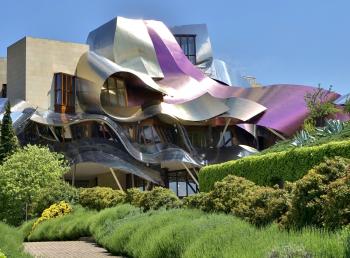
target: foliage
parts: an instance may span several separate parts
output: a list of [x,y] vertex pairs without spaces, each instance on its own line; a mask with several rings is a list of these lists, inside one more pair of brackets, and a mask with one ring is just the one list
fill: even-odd
[[190,197],[185,200],[185,207],[199,208],[205,211],[230,213],[246,220],[257,226],[264,226],[274,221],[277,221],[287,210],[287,192],[281,189],[275,188],[257,186],[252,182],[241,177],[229,175],[222,181],[215,183],[213,190],[208,193],[203,193],[198,196]]
[[24,236],[30,241],[35,241],[46,240],[50,241],[59,240],[74,240],[91,235],[89,228],[95,217],[97,211],[87,210],[79,206],[74,206],[72,212],[64,216],[57,217],[53,219],[47,220],[37,225],[33,231],[29,234],[28,230],[25,229],[31,225],[26,225],[22,226],[22,231]]
[[13,129],[11,115],[11,107],[9,101],[6,106],[5,112],[2,121],[1,126],[0,147],[0,163],[3,163],[6,158],[13,154],[17,149],[18,151],[19,145],[18,140]]
[[48,208],[44,210],[40,217],[36,220],[32,227],[32,231],[41,223],[47,220],[48,220],[66,215],[72,212],[73,209],[72,209],[71,205],[65,202],[66,201],[61,201],[61,202],[54,204],[53,204]]
[[31,204],[29,212],[31,217],[36,217],[40,215],[45,209],[51,205],[60,201],[64,201],[70,203],[77,203],[79,195],[78,194],[78,190],[67,183],[62,181],[56,184],[43,188],[33,200]]
[[92,188],[84,188],[80,189],[79,196],[79,203],[84,207],[86,207],[92,209],[100,210],[106,208],[113,207],[125,201],[126,194],[122,191],[118,190],[113,190],[112,188],[106,187],[96,187]]
[[346,141],[330,142],[329,143],[318,146],[294,148],[288,151],[272,152],[261,155],[255,155],[232,161],[227,162],[220,164],[212,165],[201,168],[199,175],[200,191],[209,191],[213,188],[214,183],[221,180],[230,174],[243,177],[259,185],[273,185],[281,181],[296,181],[307,173],[311,168],[324,160],[324,157],[329,157],[340,156],[350,158],[350,140]]
[[50,151],[48,148],[29,145],[21,149],[6,160],[0,168],[1,177],[0,178],[0,220],[4,220],[11,224],[19,224],[25,217],[26,205],[29,205],[39,196],[42,189],[52,187],[56,184],[60,184],[64,173],[66,172],[68,168],[64,160],[62,155]]
[[299,228],[311,225],[319,227],[324,226],[328,228],[333,228],[348,224],[350,220],[349,212],[350,208],[349,195],[349,182],[348,178],[350,175],[350,160],[338,157],[326,160],[312,169],[301,179],[295,182],[294,188],[292,192],[289,210],[283,218],[282,223],[286,228]]
[[345,102],[344,108],[344,112],[350,114],[350,96]]
[[1,248],[0,250],[0,258],[6,258],[5,254],[1,251]]
[[3,254],[8,258],[28,258],[32,257],[28,254],[24,252],[22,242],[23,239],[21,234],[17,229],[6,224],[0,222],[0,249]]
[[295,135],[291,144],[292,146],[296,146],[298,147],[303,146],[315,141],[315,137],[312,136],[309,132],[305,130],[301,130]]
[[126,202],[137,207],[140,207],[141,204],[140,204],[143,194],[143,193],[140,189],[136,188],[129,188],[131,189],[127,189],[126,194]]
[[277,250],[273,250],[269,256],[269,258],[311,258],[313,257],[311,253],[307,251],[303,248],[301,248],[298,246],[281,246],[283,247],[279,247]]
[[142,207],[144,211],[147,211],[152,209],[155,210],[164,207],[167,209],[171,208],[175,208],[180,207],[181,203],[179,199],[174,192],[169,189],[161,187],[155,187],[150,191],[145,191],[142,196],[140,200],[140,207]]
[[[315,128],[313,132],[308,131],[311,135],[311,136],[315,137],[315,141],[306,143],[302,146],[318,146],[326,143],[339,141],[348,140],[350,139],[350,122],[344,122],[343,125],[344,126],[343,130],[336,134],[329,134],[319,135],[316,130]],[[295,146],[291,145],[291,144],[293,140],[291,139],[287,139],[289,140],[280,141],[278,142],[274,145],[267,149],[266,149],[255,155],[263,155],[267,153],[284,151],[289,150],[295,148]]]
[[331,135],[339,134],[340,133],[344,130],[345,124],[346,123],[339,121],[341,120],[326,120],[326,123],[324,127],[318,128],[315,130],[317,131],[317,135],[321,137],[325,137]]
[[183,207],[188,208],[196,208],[204,211],[208,211],[210,210],[209,205],[211,201],[210,202],[210,197],[209,193],[203,192],[201,192],[196,194],[190,195],[188,196],[183,199]]
[[323,126],[324,123],[326,118],[332,115],[333,115],[339,111],[333,103],[332,104],[331,98],[332,90],[332,86],[330,86],[328,90],[323,89],[323,88],[319,85],[317,89],[310,93],[307,93],[304,98],[309,111],[309,115],[307,119],[310,122],[315,124],[315,126]]
[[[69,232],[77,238],[84,235],[90,235],[101,245],[114,254],[137,258],[142,257],[185,257],[197,258],[216,257],[237,257],[241,258],[256,257],[268,257],[273,253],[282,258],[284,254],[307,253],[315,257],[345,257],[346,250],[345,246],[347,239],[348,232],[344,230],[331,233],[313,229],[286,232],[280,230],[274,225],[267,226],[266,228],[258,229],[231,215],[206,213],[198,210],[186,209],[177,209],[150,211],[146,213],[140,213],[140,210],[128,205],[118,205],[117,207],[105,209],[96,214],[87,213],[85,217],[81,215],[85,212],[74,212],[66,216],[44,222],[37,227],[32,235],[35,241],[73,239]],[[79,230],[71,230],[75,227],[84,228],[89,231],[76,234]],[[92,226],[86,226],[86,220]]]

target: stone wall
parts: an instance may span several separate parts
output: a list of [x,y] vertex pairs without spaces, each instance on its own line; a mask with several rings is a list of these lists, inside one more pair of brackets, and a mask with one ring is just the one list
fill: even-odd
[[89,49],[88,45],[66,42],[28,37],[25,37],[8,48],[8,96],[11,101],[18,98],[23,99],[40,108],[54,110],[54,73],[61,72],[74,75],[75,73],[77,64],[81,55]]

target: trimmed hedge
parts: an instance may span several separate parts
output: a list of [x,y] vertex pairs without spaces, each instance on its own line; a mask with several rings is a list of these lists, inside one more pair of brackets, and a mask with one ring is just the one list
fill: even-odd
[[254,182],[259,185],[271,186],[286,181],[296,181],[302,177],[314,166],[322,162],[325,157],[333,157],[338,156],[350,158],[350,140],[345,141],[333,142],[318,146],[293,148],[292,150],[273,153],[268,153],[264,155],[256,155],[236,160],[210,166],[204,167],[200,170],[199,177],[200,191],[205,192],[212,190],[215,182],[220,181],[228,175],[230,174],[243,177]]

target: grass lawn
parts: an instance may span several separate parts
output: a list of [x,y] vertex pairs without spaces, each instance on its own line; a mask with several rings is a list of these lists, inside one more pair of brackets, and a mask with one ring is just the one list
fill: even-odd
[[5,254],[7,258],[28,258],[33,257],[29,255],[23,252],[23,247],[22,243],[23,239],[22,235],[16,228],[12,227],[0,222],[0,248],[1,252]]
[[[76,209],[72,214],[59,218],[50,220],[38,225],[29,237],[29,241],[75,239],[81,236],[93,236],[97,242],[114,254],[132,257],[235,257],[243,258],[248,257],[348,257],[349,251],[347,246],[348,240],[348,231],[344,230],[330,233],[310,228],[297,232],[290,232],[279,230],[275,224],[259,229],[231,215],[205,213],[198,210],[182,209],[162,210],[143,213],[137,208],[127,205],[121,205],[116,207],[103,210],[98,213],[87,211],[81,208]],[[24,230],[29,225],[23,225],[22,230]],[[298,256],[288,256],[293,254]]]

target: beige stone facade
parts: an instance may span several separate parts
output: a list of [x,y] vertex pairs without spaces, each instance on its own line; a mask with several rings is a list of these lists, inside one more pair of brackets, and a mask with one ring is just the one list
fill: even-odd
[[0,90],[3,84],[6,84],[7,80],[6,78],[7,70],[7,62],[6,58],[0,58]]
[[7,80],[8,90],[7,90],[10,101],[17,99],[23,99],[31,103],[40,108],[54,110],[54,74],[60,72],[74,75],[78,61],[82,54],[89,50],[89,45],[82,44],[43,39],[29,37],[25,37],[9,47],[7,53],[8,62],[7,66],[8,72]]

